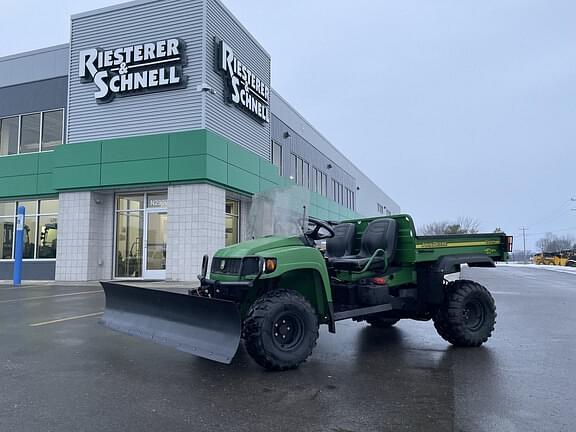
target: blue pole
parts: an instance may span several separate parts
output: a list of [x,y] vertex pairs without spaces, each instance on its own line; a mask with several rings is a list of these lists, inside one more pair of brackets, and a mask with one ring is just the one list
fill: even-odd
[[16,232],[15,239],[14,267],[13,270],[13,286],[21,286],[22,262],[23,257],[24,235],[25,207],[21,206],[17,210]]

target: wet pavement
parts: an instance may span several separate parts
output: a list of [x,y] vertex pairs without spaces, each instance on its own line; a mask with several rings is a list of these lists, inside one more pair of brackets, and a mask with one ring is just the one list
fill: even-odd
[[463,275],[486,285],[497,299],[498,319],[495,334],[484,347],[473,349],[453,349],[437,335],[431,322],[402,321],[394,329],[378,330],[350,321],[338,323],[336,336],[323,329],[313,357],[297,371],[270,373],[258,367],[241,347],[232,365],[223,365],[110,331],[97,324],[104,299],[98,284],[34,285],[16,289],[0,285],[0,432],[95,431],[325,431],[337,432],[398,431],[523,431],[575,431],[576,381],[576,275],[529,268],[501,267],[494,269],[470,269]]

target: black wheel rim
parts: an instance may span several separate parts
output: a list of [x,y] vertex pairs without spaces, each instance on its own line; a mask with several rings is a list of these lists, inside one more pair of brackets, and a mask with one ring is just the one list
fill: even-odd
[[463,312],[464,323],[467,329],[471,331],[476,331],[482,327],[485,321],[486,317],[486,312],[484,306],[480,300],[476,299],[472,299],[466,303]]
[[288,312],[284,312],[273,322],[273,343],[280,349],[286,351],[290,351],[299,345],[303,339],[304,329],[304,324],[301,318],[296,313]]

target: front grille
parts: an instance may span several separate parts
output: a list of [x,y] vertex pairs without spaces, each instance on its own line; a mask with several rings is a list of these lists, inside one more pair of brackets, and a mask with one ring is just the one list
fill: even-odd
[[213,258],[211,268],[211,273],[226,275],[238,275],[242,276],[253,275],[257,275],[259,271],[260,258],[255,256],[250,257],[240,258],[219,258],[217,257]]
[[240,271],[242,260],[241,258],[218,258],[214,257],[212,261],[211,269],[211,273],[230,275],[238,275]]
[[242,268],[242,275],[254,275],[258,274],[259,270],[259,257],[246,257],[245,259],[244,257],[244,262]]

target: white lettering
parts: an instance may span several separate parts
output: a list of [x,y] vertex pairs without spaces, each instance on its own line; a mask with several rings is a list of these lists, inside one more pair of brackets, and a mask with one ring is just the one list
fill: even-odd
[[98,71],[95,65],[96,59],[97,61],[98,51],[95,49],[89,49],[80,51],[79,56],[79,78],[85,78],[88,71],[91,77],[94,77]]
[[156,52],[157,58],[161,58],[166,56],[166,41],[164,40],[160,41],[159,40],[156,44]]
[[240,84],[239,78],[235,76],[231,78],[232,89],[232,93],[231,98],[233,103],[239,103],[240,101],[240,93],[238,88]]
[[149,71],[149,77],[148,84],[150,87],[154,87],[158,86],[158,72],[160,72],[156,69]]
[[141,45],[136,45],[134,48],[134,62],[139,62],[143,60],[143,46]]
[[106,71],[100,71],[102,72],[97,72],[94,76],[94,82],[95,84],[98,88],[98,90],[94,95],[96,99],[101,99],[107,96],[109,91],[109,87],[108,86],[104,80],[108,76]]
[[174,56],[178,56],[179,54],[178,45],[179,47],[179,40],[177,39],[169,39],[167,42],[167,56],[171,57]]
[[155,44],[149,43],[148,43],[144,45],[144,60],[146,61],[155,59]]
[[180,82],[180,76],[177,75],[177,69],[175,66],[171,66],[170,69],[169,83],[172,84],[179,84]]
[[117,76],[113,76],[110,80],[109,85],[110,90],[114,93],[119,93],[120,91],[119,80],[120,82],[120,77],[119,75],[115,75]]

